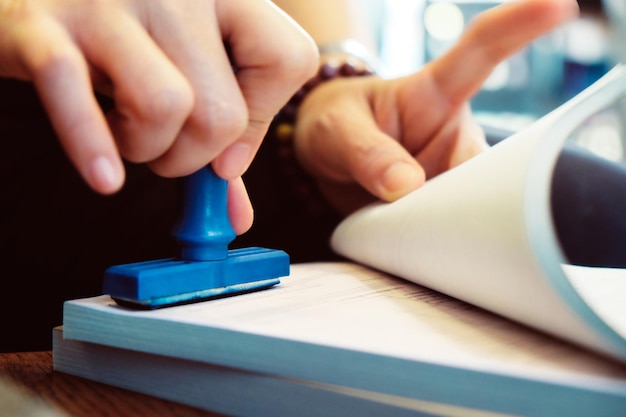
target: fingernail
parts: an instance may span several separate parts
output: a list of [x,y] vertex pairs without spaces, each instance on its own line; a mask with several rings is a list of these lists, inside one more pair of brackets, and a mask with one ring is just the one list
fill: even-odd
[[424,181],[424,174],[415,165],[404,162],[396,162],[389,167],[384,173],[380,181],[381,189],[381,197],[387,201],[393,201],[407,194],[422,185]]
[[88,173],[88,181],[93,188],[98,191],[106,194],[114,192],[121,186],[121,180],[120,176],[115,169],[111,161],[107,158],[103,156],[99,156],[91,162]]
[[245,171],[250,163],[252,150],[251,146],[246,143],[238,143],[233,144],[224,150],[222,154],[219,156],[220,174],[227,179],[232,179],[241,176]]

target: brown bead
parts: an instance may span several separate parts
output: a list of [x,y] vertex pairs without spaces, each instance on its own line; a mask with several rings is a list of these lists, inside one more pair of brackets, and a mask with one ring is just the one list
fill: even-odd
[[288,141],[292,139],[294,130],[294,126],[292,124],[284,123],[279,123],[275,130],[276,138],[281,141]]

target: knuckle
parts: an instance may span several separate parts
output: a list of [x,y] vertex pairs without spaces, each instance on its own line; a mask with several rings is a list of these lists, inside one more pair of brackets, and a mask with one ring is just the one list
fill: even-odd
[[145,105],[140,108],[142,118],[151,123],[160,123],[166,120],[173,120],[180,121],[185,120],[192,110],[193,106],[193,94],[189,88],[181,87],[164,88],[157,91],[152,94],[145,97]]
[[248,125],[248,112],[245,103],[236,103],[231,100],[223,100],[215,98],[211,98],[200,104],[201,108],[198,112],[198,117],[195,117],[195,121],[203,134],[202,136],[208,139],[215,140],[215,137],[224,141],[233,140],[243,134]]
[[79,78],[88,71],[87,65],[81,52],[58,25],[48,20],[37,17],[33,17],[21,22],[12,35],[14,44],[15,60],[21,71],[32,81],[51,82],[57,79],[74,77]]
[[322,110],[319,114],[310,121],[311,124],[309,128],[314,137],[323,138],[334,137],[340,135],[344,132],[345,116],[342,111],[334,107],[330,107]]
[[49,43],[42,45],[26,57],[27,64],[35,79],[41,77],[51,80],[59,78],[65,74],[76,74],[86,72],[87,68],[85,63],[75,49],[68,45],[53,45]]
[[319,54],[315,45],[306,38],[286,41],[282,48],[276,48],[272,65],[273,70],[280,79],[292,82],[299,86],[307,80],[314,76],[317,71],[319,63]]
[[126,100],[118,101],[114,117],[110,117],[110,121],[116,129],[116,135],[121,154],[128,160],[135,163],[143,163],[157,158],[168,150],[176,140],[193,108],[193,97],[190,92],[179,88],[164,88],[146,95],[134,93],[132,97],[126,97]]

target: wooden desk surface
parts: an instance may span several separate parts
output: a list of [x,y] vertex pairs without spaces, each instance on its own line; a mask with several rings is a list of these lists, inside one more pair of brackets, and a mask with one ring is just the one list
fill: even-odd
[[[133,392],[53,371],[51,352],[30,352],[26,353],[8,353],[0,354],[0,378],[9,382],[13,381],[18,386],[26,389],[32,395],[40,398],[57,409],[72,417],[159,417],[163,416],[174,417],[219,417],[223,415],[202,411],[197,409]],[[3,415],[2,410],[0,403],[0,414]]]

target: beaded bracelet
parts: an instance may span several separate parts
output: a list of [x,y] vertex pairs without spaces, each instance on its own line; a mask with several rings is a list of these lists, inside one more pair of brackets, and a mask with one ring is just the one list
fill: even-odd
[[292,97],[282,109],[275,118],[277,133],[277,138],[284,140],[288,139],[292,136],[298,110],[300,105],[311,91],[320,84],[340,77],[348,77],[373,75],[374,71],[367,67],[360,69],[352,62],[348,61],[344,62],[339,65],[329,61],[322,64],[319,69],[317,74],[303,85]]
[[293,144],[294,133],[298,110],[301,104],[310,92],[323,83],[338,78],[368,76],[375,74],[374,70],[365,61],[357,62],[353,59],[347,59],[340,63],[330,60],[320,65],[318,73],[300,88],[275,117],[268,132],[280,164],[282,173],[285,177],[297,198],[306,202],[306,209],[313,215],[319,215],[324,209],[324,203],[311,177],[302,168],[296,160]]

